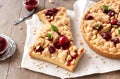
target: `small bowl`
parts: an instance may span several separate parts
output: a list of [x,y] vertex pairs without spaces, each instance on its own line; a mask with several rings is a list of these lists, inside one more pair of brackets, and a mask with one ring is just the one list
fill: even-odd
[[37,8],[39,4],[39,0],[33,0],[37,2],[35,3],[29,3],[28,1],[28,4],[26,0],[23,0],[23,4],[26,8],[28,11],[32,11],[33,9],[37,9]]

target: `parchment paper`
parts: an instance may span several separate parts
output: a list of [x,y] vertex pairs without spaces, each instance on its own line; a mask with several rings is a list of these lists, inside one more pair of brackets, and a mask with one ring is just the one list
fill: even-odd
[[[67,13],[70,17],[71,19],[71,24],[72,32],[74,40],[75,45],[79,47],[85,47],[87,51],[85,53],[83,57],[80,61],[75,71],[72,73],[65,70],[52,64],[38,60],[31,59],[28,52],[30,45],[33,43],[34,39],[37,35],[34,35],[34,31],[37,31],[37,34],[39,34],[39,32],[43,25],[42,22],[40,22],[36,14],[34,14],[30,20],[26,20],[27,28],[27,34],[26,41],[24,49],[23,59],[22,60],[21,67],[24,68],[34,71],[47,74],[53,76],[59,77],[62,78],[66,78],[79,77],[92,74],[99,73],[104,73],[113,71],[118,70],[120,70],[120,60],[118,60],[106,58],[97,54],[92,50],[91,50],[85,42],[81,34],[80,29],[80,22],[79,24],[82,15],[87,8],[94,4],[94,2],[89,0],[79,0],[75,2],[73,7],[74,9],[74,11],[72,11],[68,10]],[[81,45],[79,44],[81,39],[82,42],[84,43]]]

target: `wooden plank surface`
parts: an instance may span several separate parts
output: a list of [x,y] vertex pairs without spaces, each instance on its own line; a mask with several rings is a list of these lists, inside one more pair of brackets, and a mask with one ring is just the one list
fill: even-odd
[[[22,0],[0,0],[0,29],[0,33],[1,33],[5,34],[9,36],[15,41],[17,45],[17,49],[14,55],[10,58],[4,61],[0,62],[0,79],[58,79],[60,78],[50,76],[43,74],[39,73],[24,69],[21,69],[19,68],[20,66],[23,54],[24,43],[26,38],[26,27],[25,22],[23,22],[17,25],[12,25],[11,22],[13,19],[21,17],[27,13],[28,12],[25,8],[22,3]],[[38,11],[45,8],[50,8],[59,6],[63,6],[69,9],[73,10],[73,3],[77,0],[55,0],[57,1],[53,4],[51,4],[47,1],[49,0],[40,0],[40,2],[39,7],[37,11]],[[73,79],[120,79],[120,71],[115,71],[117,72],[112,72],[104,74],[97,74],[83,77],[75,78]]]

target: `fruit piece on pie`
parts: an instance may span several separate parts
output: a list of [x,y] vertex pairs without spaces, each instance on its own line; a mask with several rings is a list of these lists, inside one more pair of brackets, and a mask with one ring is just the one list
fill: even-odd
[[[66,9],[63,7],[57,7],[59,8],[46,9],[37,13],[38,16],[40,20],[44,22],[46,25],[46,23],[50,24],[48,23],[52,24],[56,23],[57,24],[61,24],[62,26],[63,22],[65,23],[67,23],[69,21],[65,22],[64,22],[64,18],[68,19],[70,19],[65,17],[68,17],[66,13]],[[60,20],[61,22],[62,23],[59,22]],[[68,23],[68,24],[69,24],[70,23]]]
[[[57,65],[65,69],[70,71],[74,71],[74,70],[79,62],[80,59],[84,53],[85,49],[83,48],[78,49],[73,43],[72,32],[71,34],[70,25],[70,20],[66,13],[66,9],[62,7],[58,7],[60,8],[55,8],[47,10],[44,10],[38,13],[38,18],[39,16],[41,20],[45,23],[45,25],[41,31],[40,32],[40,33],[32,46],[31,46],[29,54],[31,58],[36,59],[37,59],[49,62]],[[46,17],[49,16],[54,16],[54,19],[49,23],[48,24],[48,19]],[[60,18],[58,19],[56,21],[56,18]],[[41,14],[41,13],[45,13],[46,14]],[[48,12],[48,13],[45,12],[49,11]],[[41,18],[42,15],[43,18]]]
[[103,32],[109,32],[111,28],[111,26],[112,25],[109,24],[105,25],[105,27],[103,27],[103,28],[100,32],[100,33]]
[[85,12],[82,18],[80,26],[81,28],[82,34],[86,42],[89,46],[92,49],[99,54],[107,57],[116,59],[120,59],[120,8],[119,10],[120,5],[120,1],[118,0],[102,0],[100,1],[94,5],[88,10]]

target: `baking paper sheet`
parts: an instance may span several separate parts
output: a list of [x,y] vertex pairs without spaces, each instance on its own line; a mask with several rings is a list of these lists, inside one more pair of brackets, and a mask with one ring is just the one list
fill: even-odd
[[[32,17],[32,19],[26,21],[27,27],[27,34],[26,41],[24,49],[23,59],[22,60],[21,67],[24,68],[34,71],[47,74],[49,75],[58,77],[63,78],[68,78],[79,77],[92,74],[99,73],[104,73],[113,71],[118,70],[120,70],[120,60],[118,60],[106,58],[97,54],[92,50],[91,50],[85,42],[81,34],[80,29],[80,19],[85,10],[89,7],[94,4],[94,2],[89,0],[79,0],[75,2],[73,7],[74,9],[74,11],[68,10],[67,13],[70,16],[71,20],[71,24],[72,32],[74,40],[75,45],[77,45],[79,47],[85,47],[87,51],[85,53],[83,57],[79,63],[75,71],[72,73],[54,65],[49,63],[38,60],[31,59],[28,52],[30,45],[33,43],[34,39],[37,35],[34,35],[34,33],[36,30],[38,35],[39,33],[39,32],[43,25],[42,22],[40,22],[36,14],[35,13]],[[78,44],[80,43],[81,40],[83,43],[82,45]]]

